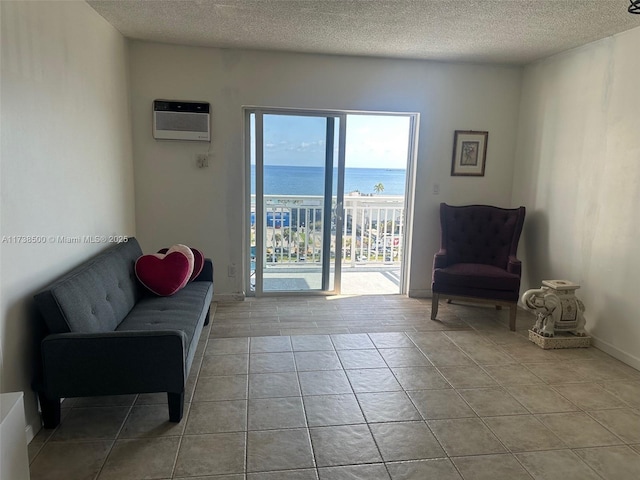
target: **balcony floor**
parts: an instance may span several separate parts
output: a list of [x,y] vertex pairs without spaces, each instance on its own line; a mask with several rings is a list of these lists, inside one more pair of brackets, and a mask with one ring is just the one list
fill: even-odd
[[[400,290],[400,267],[396,265],[349,266],[342,266],[342,284],[341,293],[345,295],[379,295],[398,294]],[[264,277],[264,292],[295,292],[321,289],[321,269],[312,265],[306,266],[267,266]],[[333,277],[333,268],[331,273]]]
[[361,268],[357,267],[353,268],[343,266],[342,275],[341,293],[345,295],[365,295],[400,294],[400,268],[396,266],[392,267],[380,268]]

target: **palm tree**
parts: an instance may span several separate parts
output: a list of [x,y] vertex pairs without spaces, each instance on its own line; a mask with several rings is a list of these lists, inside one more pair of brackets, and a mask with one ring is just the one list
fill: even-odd
[[378,194],[384,191],[384,185],[381,183],[377,183],[373,188],[374,192]]

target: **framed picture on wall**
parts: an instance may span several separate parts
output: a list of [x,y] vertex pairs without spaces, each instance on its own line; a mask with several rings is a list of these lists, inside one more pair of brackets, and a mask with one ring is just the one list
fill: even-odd
[[451,176],[484,176],[488,136],[488,132],[484,131],[466,131],[456,130],[454,136],[454,140]]

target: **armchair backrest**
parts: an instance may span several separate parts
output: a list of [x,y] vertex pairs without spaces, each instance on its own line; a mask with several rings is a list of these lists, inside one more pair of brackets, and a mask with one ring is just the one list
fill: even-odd
[[451,206],[441,202],[440,207],[441,231],[441,248],[446,250],[447,264],[464,263],[477,263],[493,265],[505,269],[510,255],[516,255],[518,243],[522,231],[525,215],[525,207],[507,209],[485,205]]

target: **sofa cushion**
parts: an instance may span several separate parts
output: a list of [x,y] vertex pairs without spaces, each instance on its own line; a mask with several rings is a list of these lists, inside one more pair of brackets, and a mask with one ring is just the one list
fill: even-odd
[[190,347],[194,340],[194,334],[201,326],[208,311],[208,306],[211,302],[213,291],[213,285],[209,282],[192,282],[170,297],[160,297],[148,296],[141,299],[139,301],[116,329],[118,331],[142,331],[179,330],[184,332],[187,337],[187,360],[189,365],[195,351],[195,346]]
[[139,245],[135,238],[131,237],[127,241],[113,246],[77,267],[34,296],[35,301],[45,321],[50,333],[65,333],[69,332],[92,333],[113,331],[133,307],[139,297],[138,284],[135,277],[134,268],[135,261],[142,253]]
[[434,270],[433,279],[435,284],[490,290],[518,291],[520,283],[520,279],[518,275],[509,273],[505,270],[491,265],[466,263],[457,263],[444,268],[438,268]]

